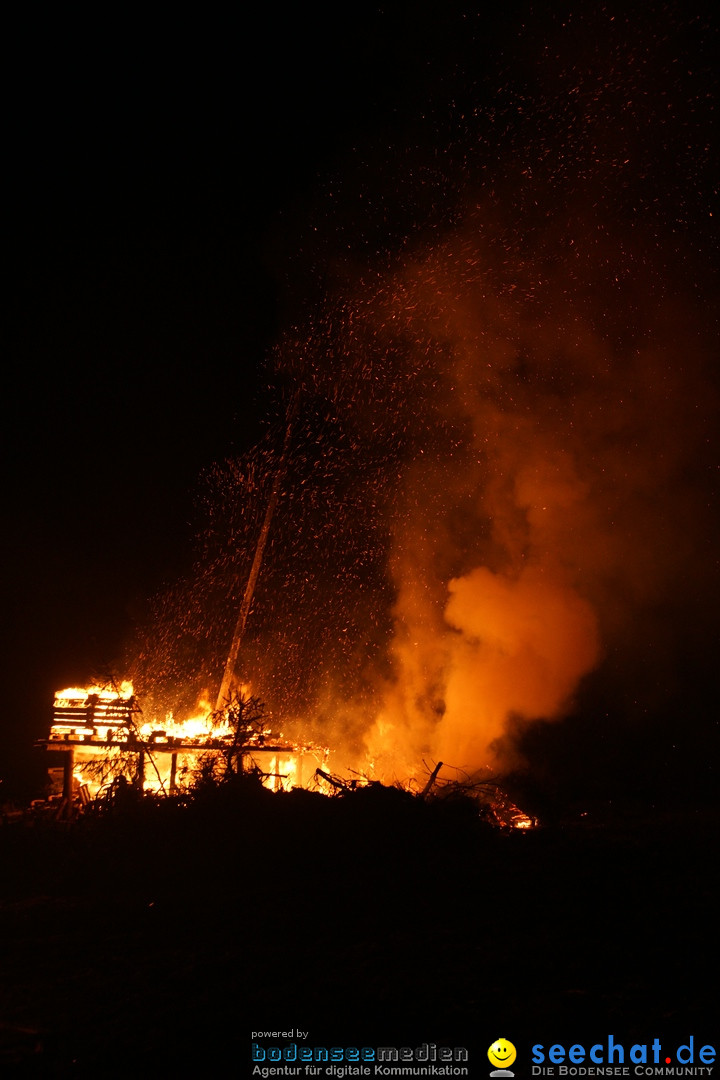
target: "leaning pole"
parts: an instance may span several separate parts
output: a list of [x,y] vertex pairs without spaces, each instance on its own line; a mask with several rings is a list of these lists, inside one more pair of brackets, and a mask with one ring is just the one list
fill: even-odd
[[274,475],[262,526],[259,534],[250,573],[246,585],[215,706],[216,711],[220,711],[229,703],[232,689],[234,684],[237,661],[260,570],[273,516],[279,496],[281,484],[286,470],[286,462],[293,425],[298,405],[299,396],[297,392],[291,400],[287,411],[285,436],[281,453]]

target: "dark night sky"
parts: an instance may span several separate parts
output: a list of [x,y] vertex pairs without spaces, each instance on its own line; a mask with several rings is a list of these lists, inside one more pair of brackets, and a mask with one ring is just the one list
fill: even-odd
[[[263,363],[278,336],[312,301],[318,248],[312,234],[335,178],[363,173],[371,191],[396,146],[432,148],[432,136],[418,135],[420,117],[430,115],[439,153],[466,104],[490,108],[498,81],[522,83],[524,65],[546,20],[528,5],[512,1],[487,11],[461,4],[349,5],[256,9],[252,15],[173,15],[169,22],[105,10],[88,21],[64,13],[16,27],[10,85],[5,224],[11,334],[4,367],[3,683],[7,700],[0,733],[0,777],[11,787],[13,769],[38,771],[30,746],[44,731],[52,692],[112,663],[150,593],[180,572],[196,528],[192,493],[202,468],[257,441],[271,401]],[[708,67],[697,27],[679,49]],[[559,12],[546,26],[550,33],[563,17]]]

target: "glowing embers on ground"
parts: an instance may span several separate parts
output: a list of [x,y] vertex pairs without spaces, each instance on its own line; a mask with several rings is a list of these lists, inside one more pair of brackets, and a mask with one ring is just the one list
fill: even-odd
[[490,803],[490,811],[499,826],[507,828],[526,830],[534,828],[538,825],[537,819],[527,814],[515,804],[502,792],[498,791],[495,797]]
[[224,769],[258,773],[266,787],[278,790],[301,785],[324,763],[328,750],[314,745],[290,742],[264,725],[262,706],[246,690],[234,696],[223,710],[212,710],[209,704],[201,703],[196,715],[180,722],[169,713],[162,723],[144,718],[130,682],[65,689],[56,693],[49,739],[40,742],[47,750],[64,751],[64,768],[50,771],[59,786],[62,771],[62,794],[66,800],[85,803],[112,791],[117,782],[130,782],[138,790],[172,794],[188,788],[204,769],[206,775]]
[[[537,818],[526,813],[511,799],[491,770],[479,770],[472,777],[455,768],[440,761],[435,766],[429,776],[420,797],[442,800],[470,799],[475,802],[479,816],[491,825],[503,829],[531,830],[539,825]],[[448,769],[456,775],[452,778],[447,776]],[[444,768],[447,775],[439,776]]]

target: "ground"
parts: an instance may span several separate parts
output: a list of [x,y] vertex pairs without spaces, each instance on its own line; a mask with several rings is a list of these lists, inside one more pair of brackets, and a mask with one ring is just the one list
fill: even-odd
[[517,1076],[528,1075],[531,1045],[607,1040],[678,1045],[689,1037],[712,1043],[713,1001],[707,997],[716,897],[710,866],[717,833],[714,820],[702,807],[656,818],[648,814],[594,824],[583,819],[524,832],[501,832],[480,821],[466,804],[429,806],[390,788],[331,799],[306,793],[214,792],[190,807],[142,803],[111,814],[88,815],[76,824],[9,822],[0,830],[3,864],[10,870],[1,888],[0,1062],[4,1075],[73,1076],[164,1076],[176,1068],[198,1072],[232,1061],[234,1076],[252,1076],[251,1032],[298,1029],[309,1032],[308,1046],[443,1045],[468,1047],[474,1075],[485,1075],[487,1046],[501,1035],[518,1046]]

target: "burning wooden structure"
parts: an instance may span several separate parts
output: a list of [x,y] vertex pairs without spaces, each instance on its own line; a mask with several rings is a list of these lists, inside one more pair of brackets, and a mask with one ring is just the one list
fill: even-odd
[[277,790],[287,786],[300,786],[323,762],[326,751],[320,747],[294,744],[264,727],[257,712],[250,716],[244,707],[249,699],[238,698],[226,708],[179,723],[169,716],[163,724],[146,721],[129,683],[66,689],[56,693],[49,737],[37,743],[41,748],[63,754],[62,799],[85,803],[99,796],[121,777],[140,791],[155,791],[171,795],[187,787],[203,763],[218,759],[235,772],[257,771],[267,786]]

